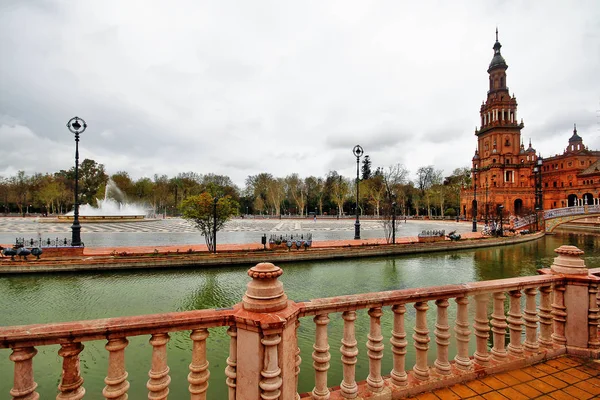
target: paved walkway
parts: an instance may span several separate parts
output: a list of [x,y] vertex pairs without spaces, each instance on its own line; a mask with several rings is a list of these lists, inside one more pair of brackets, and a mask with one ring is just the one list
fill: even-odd
[[[117,247],[113,246],[107,247],[88,247],[84,248],[84,256],[99,256],[125,252],[130,255],[140,254],[186,252],[190,249],[194,252],[208,252],[206,244],[179,244],[181,245],[161,246],[139,246]],[[313,241],[311,247],[316,249],[323,248],[342,247],[386,244],[385,240],[381,238],[375,239],[345,240],[333,240]],[[238,252],[257,250],[263,249],[263,245],[259,243],[231,244],[217,244],[217,253],[222,252]],[[396,238],[396,244],[409,244],[418,242],[418,237],[414,236]],[[462,234],[462,238],[467,239],[478,239],[483,237],[480,232],[471,232]]]
[[564,400],[600,398],[600,362],[572,356],[563,356],[558,358],[521,369],[494,375],[430,392],[419,395],[410,399],[422,400],[485,399],[491,400],[500,399],[520,400],[529,399],[551,399]]

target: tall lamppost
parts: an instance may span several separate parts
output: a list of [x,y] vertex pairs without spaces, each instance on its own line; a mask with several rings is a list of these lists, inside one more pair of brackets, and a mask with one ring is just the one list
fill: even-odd
[[489,185],[486,179],[485,192],[485,219],[484,221],[487,226],[488,222],[488,208],[489,210],[488,203],[488,191]]
[[84,120],[78,117],[72,117],[67,124],[68,129],[75,135],[76,148],[75,157],[75,182],[74,205],[74,216],[73,225],[71,226],[72,232],[71,246],[82,246],[80,233],[81,229],[79,221],[79,211],[78,188],[78,165],[79,155],[78,151],[79,135],[85,131],[87,127],[87,125]]
[[472,226],[472,232],[477,232],[477,197],[476,199],[477,191],[476,193],[477,185],[477,168],[473,168],[473,187],[474,195],[472,207],[472,213],[473,217]]
[[503,236],[503,211],[504,207],[503,205],[499,205],[498,207],[500,218],[500,225],[499,236]]
[[213,200],[213,253],[217,254],[216,253],[216,246],[217,242],[216,238],[217,226],[217,208],[218,198],[216,195]]
[[536,232],[539,227],[539,217],[538,215],[541,210],[543,210],[542,182],[542,171],[543,159],[539,155],[536,161],[536,165],[533,170],[534,171],[535,187],[535,201],[534,205],[536,216]]
[[359,198],[359,166],[360,158],[364,153],[363,149],[360,145],[356,145],[353,149],[353,153],[356,157],[356,166],[357,164],[356,171],[356,211],[355,230],[355,234],[354,239],[360,239],[360,231],[359,210],[358,206]]
[[395,244],[396,232],[396,207],[397,203],[395,201],[393,202],[392,203],[392,243]]

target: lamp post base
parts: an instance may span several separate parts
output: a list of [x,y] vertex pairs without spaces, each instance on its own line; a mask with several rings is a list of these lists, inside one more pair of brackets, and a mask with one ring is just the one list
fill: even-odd
[[360,234],[360,222],[357,220],[355,223],[355,234],[354,239],[357,240],[361,239]]
[[81,242],[81,237],[80,233],[81,231],[81,227],[78,221],[75,221],[71,227],[72,231],[72,235],[71,246],[78,247],[80,247],[82,243]]
[[477,232],[477,223],[476,218],[473,218],[472,227],[472,232]]

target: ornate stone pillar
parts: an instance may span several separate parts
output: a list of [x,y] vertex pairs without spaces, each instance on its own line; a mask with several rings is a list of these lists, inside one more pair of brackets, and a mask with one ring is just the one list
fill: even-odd
[[169,386],[171,379],[168,374],[170,369],[169,369],[167,361],[167,350],[166,346],[171,337],[166,333],[157,333],[151,335],[150,343],[153,347],[152,356],[152,364],[151,369],[148,374],[150,378],[145,386],[149,389],[148,399],[153,400],[165,400],[168,398],[169,390],[168,386]]
[[420,380],[428,380],[430,375],[427,363],[427,354],[430,340],[429,335],[429,331],[427,327],[427,322],[426,315],[428,308],[427,302],[417,302],[414,306],[416,310],[416,318],[413,337],[415,350],[416,350],[416,360],[413,371],[415,377]]
[[83,349],[84,347],[80,342],[62,343],[58,353],[63,359],[63,363],[61,381],[58,387],[60,392],[55,399],[60,400],[79,400],[83,398],[85,394],[85,390],[83,387],[83,379],[80,373],[80,367],[79,354]]
[[[234,315],[236,330],[235,359],[230,356],[231,364],[235,363],[235,372],[228,366],[229,376],[235,376],[235,400],[274,399],[297,399],[296,380],[297,345],[296,326],[298,308],[294,303],[289,302],[283,289],[283,285],[277,278],[283,274],[282,269],[270,263],[261,263],[249,269],[248,274],[252,279],[248,284],[242,302],[234,307]],[[231,397],[233,380],[228,380]]]
[[479,294],[475,295],[476,305],[476,313],[473,327],[474,327],[476,339],[476,350],[474,354],[474,359],[476,363],[486,366],[489,362],[491,357],[488,350],[487,341],[488,341],[490,328],[487,313],[487,306],[489,299],[489,294]]
[[407,351],[407,346],[406,333],[404,323],[404,315],[406,311],[406,308],[404,304],[398,304],[391,307],[394,314],[392,336],[390,340],[392,346],[393,360],[393,368],[390,374],[392,383],[397,386],[406,386],[408,377],[405,368],[405,359]]
[[127,400],[128,398],[127,392],[131,384],[127,380],[128,374],[125,368],[125,349],[129,342],[126,338],[111,338],[106,342],[105,349],[109,352],[108,357],[108,371],[107,376],[104,381],[106,385],[102,392],[103,396],[107,399],[114,400]]
[[545,348],[552,348],[552,315],[551,298],[552,288],[549,286],[545,286],[540,288],[540,303],[539,310],[540,326],[540,330],[539,341],[541,346]]
[[369,309],[368,313],[370,317],[370,332],[369,332],[367,345],[369,361],[369,374],[367,378],[367,385],[370,392],[378,393],[382,391],[384,387],[384,382],[381,373],[381,360],[383,357],[384,346],[382,342],[383,338],[381,331],[381,316],[383,315],[381,307],[378,307]]
[[524,344],[525,350],[534,352],[539,349],[539,345],[537,339],[538,318],[536,308],[536,296],[537,292],[536,288],[525,289],[526,301],[524,316],[526,332],[526,338]]
[[520,299],[522,295],[520,290],[509,291],[510,301],[510,306],[507,320],[508,322],[508,327],[510,331],[510,341],[508,347],[508,352],[514,356],[520,356],[523,352],[523,348],[521,342],[521,335],[523,322],[522,317]]
[[505,339],[507,326],[504,308],[504,304],[506,297],[503,292],[497,292],[493,294],[494,309],[491,317],[491,321],[493,337],[492,357],[497,361],[505,361],[507,354],[505,347]]
[[330,392],[327,386],[327,372],[330,366],[329,362],[331,357],[329,351],[327,330],[327,326],[330,320],[327,314],[322,314],[314,317],[314,321],[316,325],[316,335],[313,354],[312,352],[313,366],[315,370],[315,386],[312,392],[312,399],[317,400],[328,400],[330,396]]
[[435,302],[437,309],[437,320],[434,333],[436,338],[437,350],[437,357],[434,363],[437,372],[443,375],[447,375],[450,374],[451,367],[448,358],[448,347],[450,342],[449,340],[451,336],[449,332],[448,317],[448,308],[449,304],[447,299],[440,299]]
[[33,347],[25,347],[23,348],[14,348],[9,357],[9,359],[15,363],[14,368],[13,388],[10,390],[10,394],[13,398],[13,400],[38,400],[40,395],[36,392],[37,384],[34,380],[32,359],[37,354],[37,350]]
[[226,377],[227,375],[226,383],[228,387],[228,400],[236,400],[236,380],[237,376],[236,372],[237,368],[237,328],[233,326],[230,326],[227,331],[227,333],[230,337],[229,356],[227,359],[227,366],[225,371]]
[[455,326],[454,330],[456,334],[457,348],[457,353],[454,359],[456,363],[456,367],[462,370],[469,370],[472,366],[472,362],[469,356],[469,352],[468,345],[471,331],[469,330],[468,315],[468,305],[469,301],[467,296],[456,298],[457,310]]
[[189,390],[191,396],[191,400],[206,400],[206,394],[208,387],[208,380],[210,376],[210,373],[208,369],[209,364],[206,358],[206,340],[209,335],[208,329],[201,329],[193,330],[190,335],[193,342],[192,353],[192,361],[189,366],[190,373],[188,374]]
[[358,349],[355,334],[355,329],[356,311],[345,311],[342,315],[344,322],[344,329],[342,343],[340,350],[342,355],[341,359],[343,364],[343,379],[340,385],[340,390],[343,398],[352,399],[357,397],[358,390],[358,386],[355,379],[355,368],[357,361]]

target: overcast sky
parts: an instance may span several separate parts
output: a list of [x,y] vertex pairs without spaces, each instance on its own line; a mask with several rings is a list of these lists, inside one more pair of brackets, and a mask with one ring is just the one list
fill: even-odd
[[52,172],[73,167],[75,142],[65,123],[77,115],[89,124],[80,141],[80,159],[91,158],[104,165],[109,174],[125,169],[133,178],[190,171],[228,175],[242,187],[247,176],[267,172],[281,178],[296,171],[301,176],[324,176],[333,169],[350,178],[356,172],[352,146],[361,144],[375,167],[403,163],[414,173],[421,166],[432,165],[449,175],[455,167],[469,166],[476,146],[475,128],[479,123],[479,109],[488,89],[487,67],[492,59],[496,25],[507,65],[507,85],[518,101],[518,118],[525,120],[522,138],[545,156],[563,153],[575,123],[589,149],[600,149],[600,1],[186,1],[105,1],[0,0],[0,176],[8,177],[18,172]]

